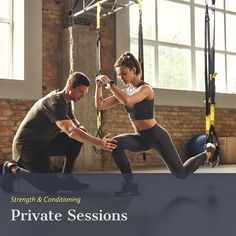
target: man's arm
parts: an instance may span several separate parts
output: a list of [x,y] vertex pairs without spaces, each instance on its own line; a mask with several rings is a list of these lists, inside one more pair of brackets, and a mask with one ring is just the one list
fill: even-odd
[[105,139],[100,139],[93,136],[76,127],[73,123],[72,120],[60,120],[62,121],[57,121],[55,122],[58,127],[71,138],[81,142],[90,144],[95,145],[100,147],[104,150],[111,151],[116,148],[115,140],[104,138]]
[[80,126],[81,125],[79,121],[75,118],[73,119],[72,120],[73,124],[76,126]]

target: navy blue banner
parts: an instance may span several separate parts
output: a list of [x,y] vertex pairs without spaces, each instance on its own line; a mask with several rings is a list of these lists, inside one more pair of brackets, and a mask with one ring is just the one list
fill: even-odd
[[[131,196],[118,196],[113,194],[121,188],[122,176],[118,174],[104,174],[75,174],[71,176],[64,176],[62,181],[62,176],[41,174],[13,174],[1,176],[0,203],[0,227],[1,235],[8,236],[32,236],[52,235],[63,236],[71,235],[100,236],[104,235],[121,236],[199,236],[209,236],[236,235],[236,174],[194,174],[185,179],[178,179],[169,174],[137,174],[133,176],[141,194],[136,193]],[[89,183],[89,188],[81,183]]]

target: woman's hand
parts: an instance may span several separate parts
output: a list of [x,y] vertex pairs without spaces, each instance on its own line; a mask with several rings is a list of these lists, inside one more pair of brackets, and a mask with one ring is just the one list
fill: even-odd
[[109,84],[110,80],[108,76],[104,75],[100,75],[96,77],[96,85],[99,86],[105,86],[105,87]]
[[101,80],[99,79],[101,78],[96,77],[95,82],[97,87],[100,87],[105,86]]

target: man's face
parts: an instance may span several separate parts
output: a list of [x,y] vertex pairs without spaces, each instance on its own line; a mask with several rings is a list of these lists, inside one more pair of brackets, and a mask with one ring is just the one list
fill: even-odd
[[70,100],[75,101],[73,102],[77,102],[82,98],[88,93],[88,87],[84,85],[81,85],[75,88],[73,88],[71,87],[69,92]]

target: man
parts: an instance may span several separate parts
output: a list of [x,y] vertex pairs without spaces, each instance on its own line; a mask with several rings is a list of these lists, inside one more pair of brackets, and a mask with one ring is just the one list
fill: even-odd
[[55,155],[65,155],[66,161],[64,168],[64,173],[71,173],[76,159],[80,152],[83,143],[86,143],[98,146],[104,150],[111,151],[116,148],[115,140],[109,139],[106,137],[102,139],[97,138],[87,133],[84,127],[80,125],[79,121],[75,118],[72,107],[72,101],[77,102],[84,97],[87,92],[90,85],[90,82],[86,75],[80,72],[74,72],[68,79],[66,85],[62,91],[58,90],[53,91],[44,97],[40,99],[35,103],[26,116],[20,126],[14,138],[12,147],[13,153],[13,160],[20,166],[33,173],[45,173],[52,172],[50,164],[50,156]]

